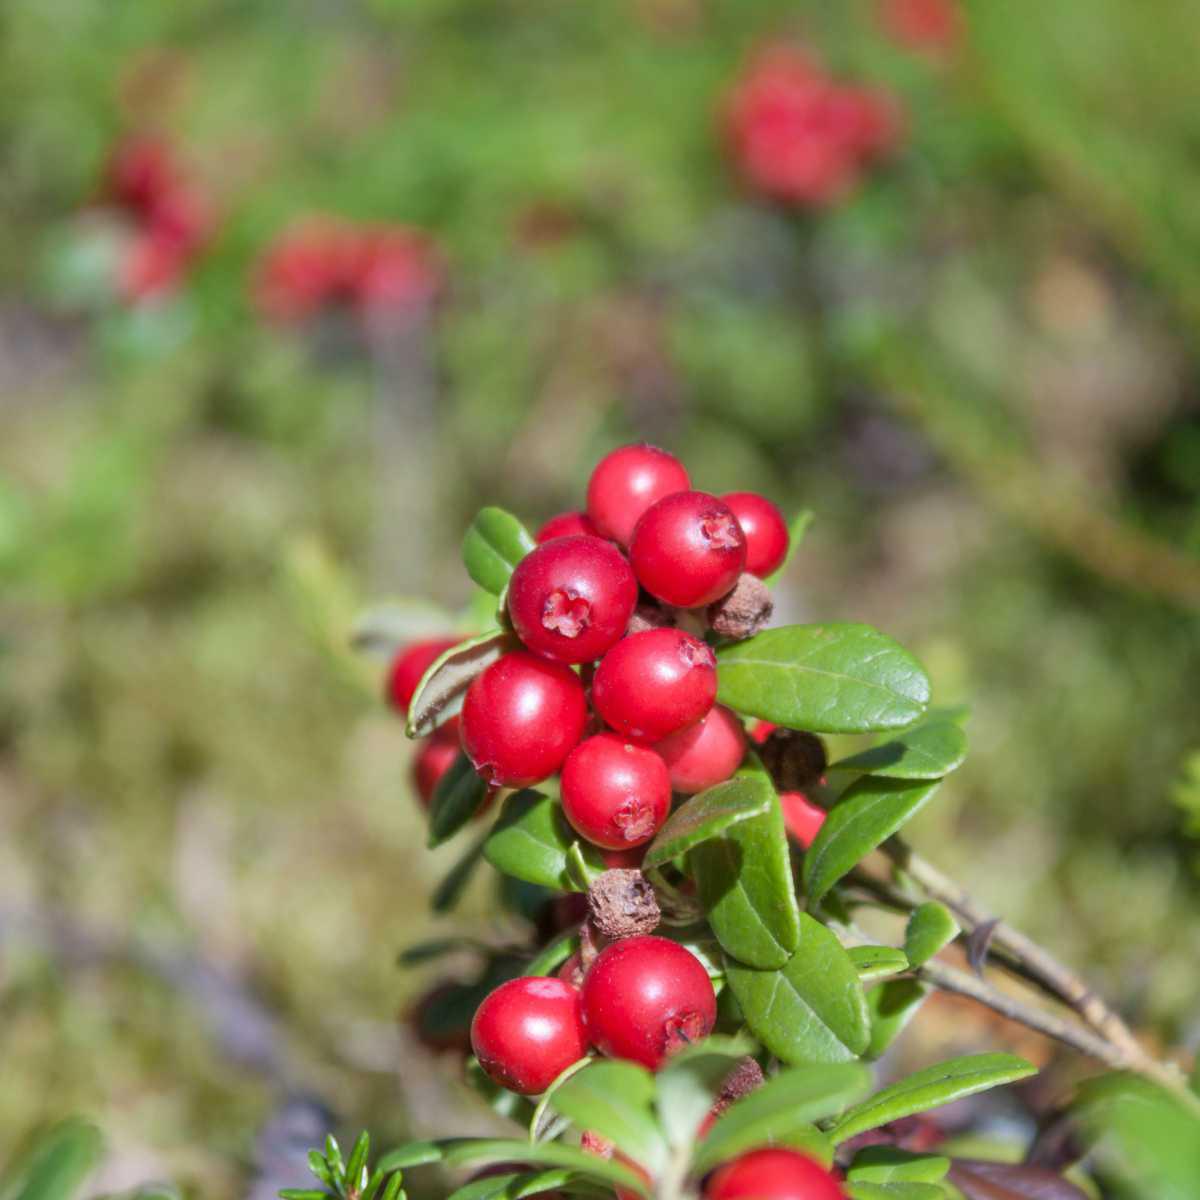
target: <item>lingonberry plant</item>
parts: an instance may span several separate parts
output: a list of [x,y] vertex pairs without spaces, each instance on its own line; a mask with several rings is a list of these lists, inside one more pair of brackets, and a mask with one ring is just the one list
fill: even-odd
[[[478,514],[464,538],[464,562],[494,618],[476,637],[445,637],[398,648],[387,677],[386,695],[423,743],[415,759],[419,794],[427,804],[432,847],[496,813],[433,897],[436,911],[450,909],[481,859],[524,888],[539,933],[534,945],[488,952],[482,976],[470,989],[439,989],[424,1015],[459,1014],[470,1040],[430,1032],[431,1044],[471,1048],[470,1078],[501,1112],[528,1125],[528,1138],[416,1142],[384,1156],[376,1173],[436,1162],[484,1169],[454,1193],[458,1199],[554,1194],[814,1200],[1081,1199],[1086,1193],[1046,1166],[981,1163],[940,1153],[910,1120],[951,1101],[1033,1075],[1032,1065],[1008,1053],[983,1053],[941,1062],[873,1091],[871,1070],[933,989],[962,994],[1110,1066],[1136,1072],[1186,1098],[1190,1094],[1173,1068],[1148,1056],[1118,1017],[1047,951],[983,911],[968,894],[900,840],[900,830],[966,756],[963,712],[931,707],[930,683],[918,660],[883,633],[860,623],[827,623],[771,628],[770,582],[795,550],[810,515],[787,525],[768,499],[741,491],[720,499],[694,489],[684,466],[660,449],[631,445],[600,461],[588,486],[588,512],[556,516],[533,538],[513,515],[492,507]],[[1074,1016],[1033,1004],[992,982],[997,970],[1023,978]],[[905,915],[903,941],[886,945],[864,930],[872,909]],[[883,740],[829,762],[825,735],[881,735]],[[459,945],[451,938],[411,948],[409,961],[425,961]],[[974,974],[938,956],[961,938]]]

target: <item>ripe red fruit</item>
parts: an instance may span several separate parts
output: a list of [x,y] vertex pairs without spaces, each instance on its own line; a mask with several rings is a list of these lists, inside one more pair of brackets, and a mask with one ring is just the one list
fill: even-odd
[[627,560],[611,542],[585,535],[557,538],[534,549],[521,560],[511,576],[508,591],[508,610],[516,633],[530,650],[562,662],[579,663],[596,660],[623,636],[637,601],[638,586]]
[[816,1161],[796,1151],[788,1149],[764,1149],[749,1152],[722,1166],[711,1176],[705,1189],[706,1200],[825,1200],[844,1200],[845,1194],[834,1176]]
[[574,511],[568,511],[553,516],[542,525],[535,535],[535,540],[539,545],[555,538],[576,535],[601,536],[595,526],[585,513]]
[[649,842],[666,819],[671,805],[671,784],[666,764],[653,750],[632,744],[607,731],[582,741],[569,755],[562,769],[561,790],[563,810],[569,822],[582,837],[599,846],[619,850]]
[[781,512],[773,503],[757,493],[747,492],[734,492],[720,497],[731,508],[745,536],[747,548],[745,570],[761,578],[765,578],[779,568],[787,554],[790,538],[787,525]]
[[523,787],[539,781],[556,772],[584,733],[588,717],[584,688],[577,675],[567,666],[521,651],[512,651],[493,663],[473,681],[464,700],[462,716],[462,744],[479,774],[494,786]]
[[629,635],[617,643],[601,660],[592,684],[592,700],[597,712],[609,726],[625,736],[644,741],[658,741],[702,718],[713,705],[717,687],[716,658],[711,648],[702,641],[675,628],[661,628]]
[[746,566],[746,538],[731,508],[716,497],[701,492],[687,491],[666,496],[647,509],[637,523],[630,548],[630,560],[639,583],[656,598],[675,607],[692,608],[712,603],[729,592]]
[[478,1007],[471,1026],[471,1045],[486,1074],[503,1087],[523,1095],[543,1093],[560,1073],[587,1053],[587,1040],[581,1016],[580,992],[561,979],[546,977],[527,977],[510,980],[493,990]]
[[708,974],[697,958],[678,943],[657,936],[636,936],[613,942],[599,954],[588,971],[582,989],[583,1016],[589,1040],[603,1055],[635,1061],[655,1071],[671,1054],[709,1035],[716,1020],[716,999]]
[[756,744],[760,745],[764,743],[770,735],[778,726],[774,723],[759,719],[755,721],[750,729],[750,738]]
[[745,753],[747,739],[741,721],[731,710],[716,704],[699,722],[656,743],[653,749],[665,762],[669,770],[671,789],[691,796],[730,778],[740,765]]
[[454,762],[459,752],[458,728],[444,727],[422,743],[413,761],[412,770],[413,780],[422,806],[428,809],[438,784]]
[[827,816],[827,812],[807,799],[802,792],[782,792],[779,796],[785,824],[789,833],[805,850],[812,844],[824,823]]
[[388,672],[386,687],[386,697],[391,706],[402,715],[406,715],[416,689],[423,675],[438,657],[459,642],[459,638],[437,638],[419,641],[404,647],[394,658]]
[[590,478],[587,491],[587,514],[601,535],[628,545],[637,521],[650,506],[663,497],[690,488],[690,480],[684,467],[674,456],[653,446],[638,443],[615,450],[599,461]]

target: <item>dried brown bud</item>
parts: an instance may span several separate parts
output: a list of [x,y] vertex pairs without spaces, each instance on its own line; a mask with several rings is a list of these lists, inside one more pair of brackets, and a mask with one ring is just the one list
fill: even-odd
[[722,637],[738,640],[747,639],[764,627],[770,620],[773,614],[773,600],[769,589],[759,578],[747,572],[742,574],[733,588],[728,594],[708,607],[707,616],[711,628]]
[[635,609],[628,623],[626,633],[633,634],[658,628],[673,627],[676,623],[674,614],[654,603],[639,603]]
[[782,792],[806,791],[818,783],[825,774],[827,759],[823,742],[813,733],[778,728],[773,730],[759,749],[759,753],[778,790]]
[[588,901],[592,922],[598,931],[607,938],[615,939],[651,933],[659,924],[661,915],[654,889],[639,870],[632,869],[616,869],[605,871],[591,884],[588,894]]
[[717,1118],[735,1101],[755,1090],[763,1084],[765,1080],[762,1068],[756,1060],[750,1057],[741,1059],[723,1082],[711,1112]]

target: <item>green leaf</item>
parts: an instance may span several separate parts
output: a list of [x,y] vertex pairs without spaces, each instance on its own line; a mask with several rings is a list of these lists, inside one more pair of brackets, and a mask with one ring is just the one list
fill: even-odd
[[847,1172],[847,1178],[853,1182],[883,1183],[898,1182],[936,1183],[945,1178],[950,1166],[950,1160],[943,1156],[913,1153],[888,1145],[867,1146],[857,1153]]
[[95,1126],[80,1119],[68,1119],[40,1136],[21,1159],[5,1168],[0,1193],[4,1200],[69,1200],[100,1161],[104,1150],[103,1138]]
[[488,796],[488,786],[475,770],[466,754],[460,752],[453,763],[439,781],[431,801],[427,845],[433,848],[445,842],[467,824],[478,812]]
[[739,1060],[744,1059],[757,1048],[757,1044],[745,1036],[728,1037],[717,1035],[674,1055],[656,1077],[657,1105],[661,1125],[671,1146],[689,1146],[713,1104],[722,1084]]
[[[548,888],[577,891],[582,890],[574,880],[568,866],[567,855],[577,838],[563,814],[559,802],[534,790],[526,789],[508,796],[502,812],[484,846],[484,857],[497,869],[516,878]],[[590,868],[597,871],[604,870],[603,861],[590,845],[580,851]]]
[[381,1156],[377,1163],[377,1169],[386,1172],[442,1162],[445,1152],[443,1144],[435,1141],[414,1141],[403,1145]]
[[653,1074],[636,1064],[615,1060],[601,1060],[592,1063],[560,1084],[549,1100],[550,1107],[580,1128],[593,1131],[610,1141],[633,1160],[653,1173],[661,1169],[665,1159],[666,1148],[653,1111],[655,1084]]
[[359,1179],[367,1160],[369,1152],[369,1135],[366,1131],[362,1131],[356,1141],[346,1167],[346,1178],[353,1185],[355,1181]]
[[410,703],[406,729],[407,736],[412,738],[427,736],[461,711],[466,692],[476,677],[517,644],[506,631],[494,630],[462,642],[450,648],[434,661],[420,680]]
[[688,865],[715,936],[727,954],[736,956],[740,961],[758,967],[779,967],[786,963],[798,945],[800,929],[787,837],[780,805],[772,784],[759,766],[741,770],[732,782],[750,785],[768,807],[761,815],[740,821],[726,829],[723,835],[700,843],[688,855]]
[[948,720],[923,722],[890,741],[834,763],[828,769],[832,771],[860,771],[872,774],[881,774],[895,779],[924,780],[939,779],[955,769],[964,761],[967,751],[966,735],[960,725]]
[[847,1194],[851,1200],[946,1200],[947,1194],[944,1188],[936,1184],[903,1181],[891,1183],[857,1182],[850,1181],[846,1184]]
[[535,545],[534,539],[516,517],[501,508],[489,506],[482,509],[476,516],[465,534],[462,547],[463,559],[468,573],[474,582],[497,597],[503,591],[516,565]]
[[797,513],[788,525],[789,539],[788,547],[783,561],[777,570],[764,580],[768,587],[774,587],[778,581],[786,572],[795,554],[815,516],[812,510],[804,509]]
[[908,971],[911,966],[906,955],[901,949],[889,946],[857,946],[848,949],[848,954],[856,969],[860,982],[865,984]]
[[283,1188],[278,1194],[281,1200],[328,1200],[330,1193],[322,1189]]
[[931,990],[929,986],[912,979],[887,980],[883,985],[868,992],[867,1000],[871,1023],[871,1037],[863,1057],[873,1060],[879,1058],[904,1029],[916,1013]]
[[868,1046],[870,1028],[866,1000],[853,962],[834,934],[807,914],[802,914],[799,946],[792,958],[780,969],[763,970],[746,966],[727,958],[727,977],[752,1032],[780,1059],[792,1064],[845,1062],[858,1057]]
[[701,843],[719,835],[736,823],[765,814],[771,806],[770,782],[754,776],[737,776],[690,798],[670,815],[647,850],[643,863],[643,870],[656,868],[680,856]]
[[457,904],[483,856],[483,850],[487,835],[485,834],[476,841],[454,865],[438,884],[431,897],[431,910],[436,913],[444,913],[452,910]]
[[959,935],[960,927],[948,909],[937,901],[928,901],[917,907],[910,916],[906,927],[905,944],[905,953],[914,968],[922,966]]
[[865,776],[854,783],[829,812],[816,838],[804,856],[803,874],[804,884],[811,903],[817,903],[838,881],[922,808],[938,788],[940,781],[905,782],[884,777]]
[[829,1065],[799,1067],[783,1070],[759,1088],[735,1101],[715,1123],[695,1153],[695,1168],[699,1173],[756,1146],[781,1145],[804,1149],[815,1147],[824,1149],[816,1156],[826,1163],[832,1160],[832,1145],[820,1147],[823,1139],[812,1123],[835,1115],[867,1093],[871,1083],[870,1072],[859,1063],[842,1063]]
[[1036,1068],[1024,1060],[1012,1055],[996,1053],[958,1058],[920,1071],[882,1090],[844,1115],[832,1131],[834,1142],[839,1144],[861,1133],[908,1116],[923,1112],[993,1087],[1014,1082],[1036,1073]]
[[[567,1168],[552,1168],[538,1172],[515,1171],[471,1181],[452,1193],[448,1200],[520,1200],[524,1197],[549,1194],[559,1194],[560,1190],[572,1194],[584,1193],[584,1186],[577,1186],[578,1177],[575,1172]],[[611,1190],[597,1191],[586,1185],[586,1194],[607,1198],[612,1196]]]
[[472,1164],[487,1165],[518,1161],[526,1164],[568,1168],[580,1175],[627,1189],[644,1196],[648,1194],[648,1185],[639,1175],[619,1162],[588,1153],[575,1147],[556,1142],[529,1143],[524,1141],[500,1139],[464,1139],[445,1144],[443,1160],[451,1166]]
[[586,1055],[564,1069],[551,1083],[536,1104],[529,1123],[529,1138],[531,1142],[536,1142],[555,1136],[552,1129],[557,1119],[553,1116],[552,1101],[554,1095],[565,1082],[593,1062],[595,1057]]
[[567,931],[552,941],[533,958],[523,972],[523,976],[547,976],[553,974],[571,955],[579,950],[580,940],[578,933],[574,931]]
[[785,726],[820,733],[857,733],[904,728],[922,715],[930,699],[930,683],[919,663],[896,642],[870,627],[851,622],[776,628],[718,650],[718,700],[735,710]]
[[597,867],[588,862],[580,841],[574,841],[566,852],[566,868],[576,889],[585,893],[604,870],[603,864]]

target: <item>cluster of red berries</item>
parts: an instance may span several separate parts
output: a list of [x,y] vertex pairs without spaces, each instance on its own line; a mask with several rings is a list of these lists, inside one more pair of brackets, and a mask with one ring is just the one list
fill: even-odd
[[106,197],[130,217],[134,230],[120,261],[116,286],[121,297],[130,303],[157,297],[176,288],[215,230],[215,210],[207,194],[184,172],[171,146],[161,138],[146,135],[129,138],[118,145],[109,162],[106,175]]
[[315,216],[302,219],[283,231],[265,252],[257,268],[253,288],[255,303],[267,319],[295,323],[312,317],[326,306],[345,305],[362,314],[384,309],[392,311],[429,303],[441,289],[445,275],[441,261],[428,235],[409,227],[395,224],[359,224],[331,216]]
[[897,108],[890,98],[877,91],[835,81],[812,51],[785,44],[774,44],[760,50],[749,63],[727,99],[724,110],[724,127],[734,164],[747,185],[767,197],[788,204],[823,207],[843,198],[856,188],[867,166],[895,148],[900,132]]

